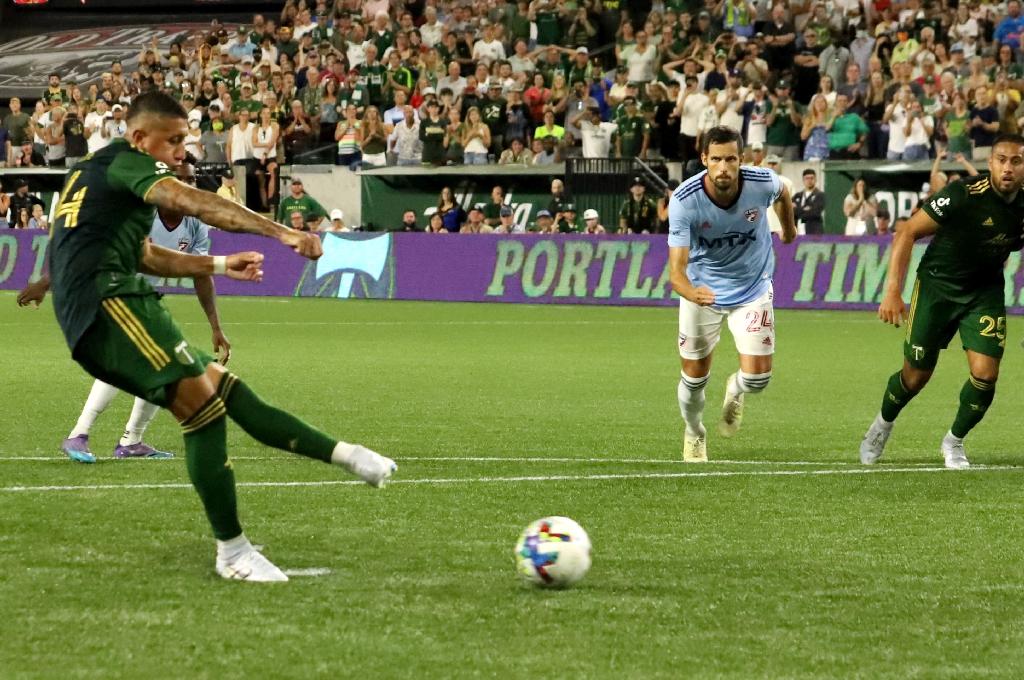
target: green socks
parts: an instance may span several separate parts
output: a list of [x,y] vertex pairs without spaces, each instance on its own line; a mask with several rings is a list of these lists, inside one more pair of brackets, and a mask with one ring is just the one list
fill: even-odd
[[246,385],[233,374],[225,373],[216,392],[226,407],[227,415],[252,437],[265,445],[330,463],[332,453],[338,441],[317,430],[298,418],[264,402]]
[[995,383],[977,379],[971,375],[963,387],[960,394],[960,404],[951,431],[954,436],[961,439],[976,425],[981,421],[994,398],[995,388]]
[[199,495],[216,538],[220,540],[232,539],[242,534],[242,530],[238,519],[234,475],[227,457],[225,406],[219,396],[214,396],[192,416],[182,423],[186,453],[186,464],[190,479]]
[[889,379],[881,408],[881,414],[883,419],[890,423],[894,421],[907,403],[916,396],[917,392],[910,391],[904,385],[901,376],[901,371],[896,371]]

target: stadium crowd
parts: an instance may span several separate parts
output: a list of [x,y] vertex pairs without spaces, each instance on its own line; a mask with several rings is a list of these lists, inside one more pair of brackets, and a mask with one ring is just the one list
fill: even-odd
[[54,72],[36,102],[9,101],[9,113],[0,118],[0,163],[16,167],[61,167],[125,134],[124,110],[136,94],[158,87],[176,96],[188,112],[187,149],[196,160],[244,167],[258,208],[279,212],[278,170],[282,163],[331,161],[354,169],[387,165],[548,165],[569,156],[677,159],[695,170],[701,133],[718,123],[740,128],[748,148],[786,160],[857,159],[920,160],[945,152],[983,159],[997,132],[1016,130],[1024,123],[1021,93],[1024,88],[1024,23],[1019,0],[999,4],[962,0],[840,0],[793,2],[766,0],[530,0],[287,0],[278,16],[254,15],[250,24],[231,28],[214,21],[208,30],[168,45],[146,44],[131,71],[114,61],[98,83],[73,83]]

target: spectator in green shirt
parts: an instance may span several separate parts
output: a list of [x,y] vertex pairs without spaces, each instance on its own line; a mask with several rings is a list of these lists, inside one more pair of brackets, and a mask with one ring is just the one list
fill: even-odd
[[847,95],[839,94],[836,98],[834,110],[830,125],[828,126],[829,159],[858,159],[869,129],[861,117],[847,111],[848,99]]
[[618,127],[615,133],[616,150],[618,158],[646,158],[648,148],[650,141],[650,129],[646,118],[638,113],[637,104],[635,97],[627,97],[624,101],[626,111],[625,115],[616,121]]
[[282,224],[295,211],[301,212],[304,221],[313,216],[325,217],[327,214],[321,204],[304,192],[303,182],[299,177],[292,177],[290,187],[290,194],[281,200],[277,215],[277,221]]

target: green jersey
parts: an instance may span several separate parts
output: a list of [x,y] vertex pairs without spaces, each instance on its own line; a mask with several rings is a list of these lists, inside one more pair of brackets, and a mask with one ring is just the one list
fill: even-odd
[[918,271],[919,279],[934,286],[955,302],[968,301],[982,291],[1004,288],[1004,265],[1010,253],[1021,249],[1024,242],[1024,193],[1020,192],[1009,204],[994,190],[987,177],[952,182],[925,201],[922,209],[940,226],[921,259]]
[[175,177],[168,166],[132,146],[122,138],[117,138],[103,149],[82,159],[66,178],[52,225],[49,258],[54,309],[68,344],[72,349],[95,320],[102,298],[150,294],[154,291],[145,280],[138,276],[144,243],[152,228],[155,208],[143,200],[156,182]]
[[643,137],[649,133],[649,126],[647,120],[642,116],[627,116],[616,121],[618,126],[616,134],[621,140],[621,158],[633,158],[639,155],[643,145]]
[[327,214],[323,207],[314,199],[309,195],[304,193],[299,199],[289,195],[281,199],[277,216],[277,221],[284,224],[288,224],[291,213],[297,210],[302,213],[304,223],[310,214],[318,215],[324,218]]

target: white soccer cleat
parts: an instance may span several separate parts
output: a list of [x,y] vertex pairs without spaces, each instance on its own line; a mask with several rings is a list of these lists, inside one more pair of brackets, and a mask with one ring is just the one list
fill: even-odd
[[217,559],[216,570],[219,575],[225,579],[252,582],[287,582],[290,578],[253,547],[249,546],[241,555],[229,562]]
[[740,428],[743,416],[744,397],[744,393],[740,392],[735,395],[730,395],[728,387],[736,378],[735,372],[727,380],[727,385],[726,394],[723,406],[721,419],[718,424],[718,431],[724,437],[728,438],[734,436]]
[[397,465],[392,459],[382,456],[371,450],[360,445],[355,445],[354,450],[343,466],[351,472],[372,486],[379,488],[383,487],[385,483],[397,469]]
[[683,459],[684,463],[707,463],[706,433],[692,434],[685,431],[683,443]]
[[946,468],[960,470],[969,468],[970,464],[965,451],[963,440],[953,437],[952,434],[947,434],[944,438],[941,445],[941,449],[944,459],[944,464]]
[[863,465],[870,465],[876,463],[879,458],[883,455],[885,446],[892,430],[892,424],[886,424],[880,415],[875,418],[864,437],[860,446],[860,460]]

